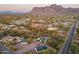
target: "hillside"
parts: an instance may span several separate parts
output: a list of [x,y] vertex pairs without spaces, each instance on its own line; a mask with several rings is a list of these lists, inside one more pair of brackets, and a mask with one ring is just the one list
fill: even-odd
[[53,5],[42,7],[34,7],[29,14],[34,15],[54,15],[67,14],[79,14],[79,8],[65,8],[60,5],[53,4]]

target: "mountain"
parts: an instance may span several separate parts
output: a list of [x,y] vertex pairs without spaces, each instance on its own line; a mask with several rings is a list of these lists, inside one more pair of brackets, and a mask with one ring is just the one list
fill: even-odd
[[53,4],[53,5],[42,7],[34,7],[29,13],[29,14],[34,15],[55,15],[68,14],[79,14],[79,8],[65,8],[60,5]]
[[22,12],[10,11],[0,11],[0,14],[20,14]]

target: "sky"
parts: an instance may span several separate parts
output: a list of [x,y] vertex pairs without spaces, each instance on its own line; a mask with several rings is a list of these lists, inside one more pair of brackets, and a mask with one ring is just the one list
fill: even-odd
[[[33,9],[33,7],[40,7],[49,6],[51,4],[0,4],[0,10],[3,11],[16,11],[23,12],[27,12]],[[68,8],[66,7],[79,8],[79,4],[62,4],[62,6]]]

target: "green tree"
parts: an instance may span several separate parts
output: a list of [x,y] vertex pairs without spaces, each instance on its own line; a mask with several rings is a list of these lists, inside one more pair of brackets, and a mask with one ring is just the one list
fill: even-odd
[[79,45],[75,43],[73,43],[70,50],[71,52],[71,53],[75,54],[79,54]]
[[57,50],[53,48],[47,48],[49,49],[42,50],[37,52],[37,54],[56,54],[57,52]]

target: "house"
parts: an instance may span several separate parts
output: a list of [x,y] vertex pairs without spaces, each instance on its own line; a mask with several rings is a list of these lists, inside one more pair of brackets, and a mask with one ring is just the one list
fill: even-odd
[[12,28],[16,26],[17,25],[9,25],[10,28]]
[[40,37],[42,38],[38,38],[35,40],[41,42],[46,43],[49,38],[47,37]]
[[52,27],[48,27],[47,30],[52,31],[57,31],[58,29],[59,28]]
[[2,39],[2,40],[6,42],[7,41],[12,42],[12,41],[17,43],[21,42],[21,41],[20,37],[14,36],[7,36]]
[[21,25],[26,25],[27,24],[27,20],[28,20],[30,19],[25,20],[27,19],[22,19],[20,20],[14,20],[11,22],[10,23],[10,24]]
[[7,25],[3,25],[1,28],[5,30],[10,28],[9,27],[8,25]]
[[[34,43],[36,42],[29,44],[19,44],[18,43],[17,48],[20,48],[18,50],[13,53],[17,54],[21,54],[30,52],[34,52],[35,53],[39,50],[47,49],[49,47],[47,46],[46,45],[39,42]],[[38,44],[39,44],[39,45],[38,46]]]
[[61,37],[65,37],[66,35],[65,31],[61,30],[58,30],[57,33],[57,35]]
[[21,39],[21,44],[24,44],[22,45],[27,44],[28,44],[26,39],[23,37],[19,38]]
[[45,29],[48,27],[44,24],[40,23],[31,23],[30,26],[32,28],[39,29],[37,30]]
[[50,24],[48,25],[46,26],[48,27],[52,27],[54,25]]

